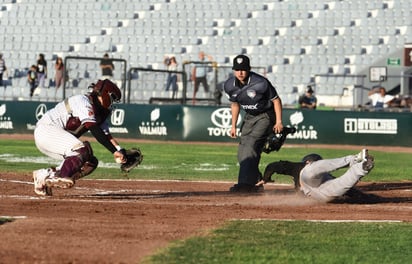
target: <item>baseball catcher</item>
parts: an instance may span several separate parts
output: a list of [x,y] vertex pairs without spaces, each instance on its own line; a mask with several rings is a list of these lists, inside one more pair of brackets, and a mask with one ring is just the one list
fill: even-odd
[[296,128],[292,127],[284,127],[281,133],[279,134],[272,133],[268,136],[264,145],[262,151],[268,154],[269,153],[273,151],[279,151],[280,149],[283,145],[286,139],[288,134],[292,134],[296,132]]
[[85,132],[90,131],[94,138],[112,154],[116,162],[121,164],[121,170],[128,172],[142,162],[142,153],[137,149],[132,149],[127,151],[120,146],[116,139],[113,138],[109,130],[107,119],[111,115],[113,104],[120,101],[121,97],[121,91],[114,83],[107,79],[103,80],[99,80],[89,86],[90,92],[83,95],[77,95],[67,98],[45,113],[41,119],[37,122],[34,132],[34,137],[36,146],[41,152],[50,157],[61,160],[60,166],[53,168],[41,169],[33,171],[34,189],[35,193],[39,195],[52,195],[51,191],[53,187],[65,188],[71,188],[77,180],[90,174],[98,167],[98,159],[94,156],[91,144],[87,141],[83,141],[79,139]]

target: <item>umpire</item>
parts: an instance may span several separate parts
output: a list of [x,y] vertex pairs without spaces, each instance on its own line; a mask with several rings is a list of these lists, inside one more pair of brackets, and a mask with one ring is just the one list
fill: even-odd
[[231,102],[232,121],[230,134],[231,138],[236,138],[237,134],[237,123],[241,107],[246,112],[245,117],[240,129],[240,141],[238,149],[238,160],[240,167],[238,177],[238,183],[229,189],[232,192],[254,192],[263,191],[263,185],[256,186],[262,176],[259,170],[259,164],[264,143],[268,135],[272,132],[279,133],[283,130],[282,117],[282,102],[276,90],[269,80],[251,70],[249,57],[243,55],[239,55],[234,58],[233,63],[234,76],[230,77],[224,84],[224,90]]

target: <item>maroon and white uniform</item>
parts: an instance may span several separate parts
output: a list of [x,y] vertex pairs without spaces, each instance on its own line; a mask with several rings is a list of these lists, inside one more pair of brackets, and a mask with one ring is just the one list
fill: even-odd
[[[84,143],[78,138],[86,132],[92,125],[96,125],[97,122],[106,135],[109,135],[109,128],[106,119],[109,113],[100,112],[93,107],[93,101],[91,97],[87,95],[77,95],[67,99],[57,104],[54,108],[49,110],[38,122],[34,132],[35,144],[40,151],[46,155],[53,158],[62,160],[67,157],[79,154],[73,150]],[[67,128],[67,126],[69,119],[77,117],[80,122],[77,127],[73,127]],[[95,116],[98,115],[106,115],[104,116]],[[71,109],[72,113],[69,113]]]
[[113,139],[109,131],[109,127],[106,119],[110,116],[113,103],[119,101],[121,97],[120,89],[113,83],[107,79],[105,80],[99,80],[96,84],[92,84],[92,91],[85,95],[77,95],[66,99],[58,104],[53,108],[46,112],[44,116],[37,122],[34,134],[35,144],[40,151],[51,158],[57,159],[62,161],[59,166],[55,168],[41,169],[33,172],[33,177],[35,185],[35,192],[40,195],[51,195],[51,187],[69,188],[73,186],[76,180],[92,173],[98,164],[97,158],[93,155],[93,151],[89,142],[79,140],[80,136],[89,131],[96,140],[105,147],[121,162],[125,162],[125,150],[120,147],[115,139]]

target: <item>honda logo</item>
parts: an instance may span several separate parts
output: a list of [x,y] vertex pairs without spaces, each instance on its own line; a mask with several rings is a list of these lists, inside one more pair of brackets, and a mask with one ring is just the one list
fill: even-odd
[[124,121],[125,111],[122,109],[115,109],[112,113],[111,118],[111,122],[113,125],[118,126],[122,125]]

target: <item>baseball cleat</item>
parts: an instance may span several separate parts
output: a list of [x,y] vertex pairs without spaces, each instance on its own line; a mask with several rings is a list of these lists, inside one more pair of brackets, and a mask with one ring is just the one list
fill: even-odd
[[53,176],[46,179],[46,186],[52,188],[50,187],[55,187],[59,188],[66,189],[73,187],[74,183],[74,181],[70,178],[66,178],[54,176]]
[[50,188],[54,187],[61,188],[65,189],[70,188],[74,185],[74,181],[70,178],[66,178],[54,176],[47,178],[45,181],[46,186]]
[[363,150],[359,153],[355,155],[355,159],[354,159],[353,163],[357,163],[364,162],[367,160],[368,152],[368,150],[366,149],[361,149]]
[[44,169],[40,169],[33,172],[34,191],[37,195],[46,196],[50,196],[52,195],[52,191],[51,188],[47,187],[45,183],[46,178],[49,176],[48,170]]
[[362,165],[363,170],[367,171],[367,172],[371,171],[374,167],[374,157],[370,155],[367,155],[365,160]]
[[367,161],[367,157],[370,156],[368,154],[368,150],[366,149],[362,149],[361,154],[362,152],[361,159],[362,157],[362,161]]
[[260,193],[264,191],[264,186],[262,185],[254,185],[240,184],[236,184],[229,188],[230,193],[231,192],[238,193]]

